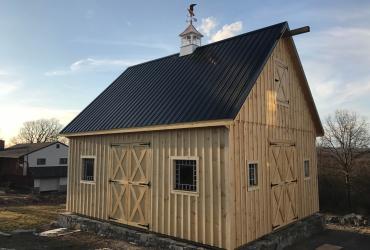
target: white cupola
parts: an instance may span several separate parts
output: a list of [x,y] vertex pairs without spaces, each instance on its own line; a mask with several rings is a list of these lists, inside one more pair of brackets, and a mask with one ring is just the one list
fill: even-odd
[[201,38],[204,36],[193,26],[192,22],[197,20],[193,17],[195,16],[193,8],[194,8],[195,4],[191,4],[188,10],[189,14],[189,25],[179,36],[181,37],[181,41],[180,56],[184,56],[193,53],[197,47],[201,46]]
[[189,54],[193,53],[196,48],[200,46],[201,46],[201,38],[204,36],[199,32],[198,32],[191,22],[190,25],[186,28],[184,32],[183,32],[179,35],[181,38],[181,43],[180,56],[188,55]]

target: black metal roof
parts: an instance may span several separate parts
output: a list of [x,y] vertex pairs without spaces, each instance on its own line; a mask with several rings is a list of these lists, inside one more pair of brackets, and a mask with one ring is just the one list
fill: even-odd
[[192,54],[181,57],[177,54],[129,67],[69,124],[63,129],[62,134],[115,129],[122,128],[128,128],[189,122],[228,119],[234,119],[241,108],[267,60],[275,47],[278,40],[288,27],[287,21],[197,48]]
[[29,170],[31,174],[34,178],[41,178],[60,177],[67,177],[67,171],[68,167],[66,166],[46,166],[48,167],[42,166],[44,167],[30,167]]

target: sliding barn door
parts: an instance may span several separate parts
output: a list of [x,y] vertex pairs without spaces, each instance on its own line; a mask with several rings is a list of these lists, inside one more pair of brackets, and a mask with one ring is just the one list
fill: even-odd
[[295,157],[295,146],[288,144],[272,144],[270,147],[269,157],[270,167],[271,193],[272,225],[273,229],[283,226],[297,219],[297,171]]
[[138,144],[116,144],[111,146],[111,163],[109,184],[111,196],[110,205],[110,219],[121,223],[139,227],[149,229],[150,213],[150,180],[152,164],[151,155],[151,150],[149,144],[146,143]]

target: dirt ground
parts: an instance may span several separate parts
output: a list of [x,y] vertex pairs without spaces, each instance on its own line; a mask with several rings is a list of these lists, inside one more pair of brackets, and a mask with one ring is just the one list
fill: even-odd
[[66,249],[71,250],[104,249],[105,250],[111,249],[113,250],[120,249],[130,249],[128,250],[145,249],[124,241],[109,239],[104,237],[100,237],[94,234],[90,233],[80,232],[69,234],[69,235],[54,237],[45,237],[35,236],[31,234],[23,234],[13,235],[9,237],[0,236],[0,249],[3,248],[21,250],[36,250],[49,249],[62,250]]
[[[10,193],[6,193],[0,190],[0,208],[5,207],[16,206],[33,205],[31,204],[40,205],[45,204],[49,205],[54,204],[65,204],[66,196],[65,194],[52,193],[44,194],[30,194]],[[12,190],[12,192],[17,192],[13,190]]]
[[[342,226],[331,225],[327,225],[327,230],[304,241],[293,245],[284,250],[316,250],[314,249],[331,250],[339,249],[348,250],[370,250],[370,228],[357,228]],[[326,244],[326,248],[322,247]],[[334,248],[336,247],[342,247],[340,248]]]
[[0,207],[0,232],[10,232],[14,230],[21,229],[34,229],[37,231],[48,230],[51,226],[50,224],[57,219],[58,213],[65,211],[65,205],[28,205],[24,206],[20,206]]
[[35,235],[31,232],[14,234],[13,230],[21,229],[24,230],[35,230],[36,233],[55,228],[55,222],[59,213],[65,211],[65,195],[57,194],[31,195],[33,194],[8,194],[0,193],[0,232],[7,233],[12,233],[11,236],[0,236],[0,249],[15,249],[19,250],[26,249],[73,249],[131,249],[144,249],[128,242],[100,237],[93,233],[79,232],[62,236],[52,237],[43,237]]
[[23,194],[6,193],[2,192],[0,195],[0,232],[10,232],[19,229],[34,229],[38,231],[46,230],[50,228],[52,222],[56,220],[59,213],[65,211],[65,194],[47,194],[43,195]]

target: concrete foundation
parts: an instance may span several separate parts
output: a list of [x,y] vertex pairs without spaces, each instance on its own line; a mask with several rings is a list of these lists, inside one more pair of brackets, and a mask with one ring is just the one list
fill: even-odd
[[[194,250],[207,249],[217,249],[212,247],[190,242],[183,241],[179,239],[175,239],[146,231],[137,230],[133,228],[122,225],[118,225],[108,222],[100,221],[84,217],[67,212],[62,214],[58,218],[58,225],[62,227],[77,229],[84,231],[93,232],[101,236],[106,236],[117,239],[121,239],[142,246],[160,249]],[[239,249],[252,250],[280,250],[297,242],[308,238],[315,234],[320,233],[324,228],[324,221],[323,216],[319,214],[315,214],[302,220],[298,221],[261,238],[246,245],[238,248]]]

